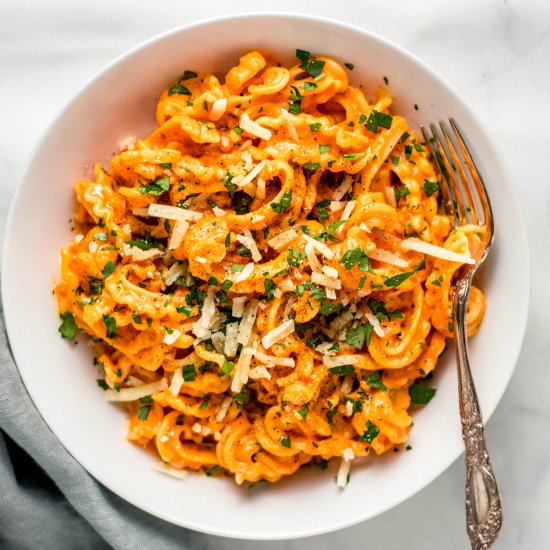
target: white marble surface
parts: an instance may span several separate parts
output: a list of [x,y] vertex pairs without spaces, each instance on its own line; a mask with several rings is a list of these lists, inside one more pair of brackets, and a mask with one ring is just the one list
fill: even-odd
[[[387,1],[318,0],[314,2],[249,0],[190,2],[182,0],[96,0],[91,2],[2,0],[0,7],[0,233],[2,240],[7,210],[17,182],[22,178],[36,141],[59,110],[97,70],[125,50],[150,37],[181,24],[225,13],[279,11],[313,13],[350,22],[387,37],[421,57],[444,76],[484,120],[507,159],[526,214],[533,254],[533,290],[527,335],[516,371],[499,407],[487,425],[487,436],[504,503],[505,521],[497,549],[542,549],[550,546],[550,438],[547,431],[550,424],[550,341],[546,315],[550,301],[548,281],[550,254],[547,242],[550,225],[550,188],[546,166],[549,148],[550,108],[550,4],[542,0],[451,0]],[[338,532],[309,539],[261,544],[267,549],[283,548],[292,550],[345,548],[422,549],[427,548],[466,549],[463,506],[463,467],[461,458],[443,475],[412,499],[372,520]],[[232,550],[257,548],[259,544],[205,536],[203,547]]]

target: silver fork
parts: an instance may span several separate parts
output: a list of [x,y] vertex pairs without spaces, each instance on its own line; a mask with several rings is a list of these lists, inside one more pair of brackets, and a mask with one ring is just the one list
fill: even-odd
[[457,227],[467,223],[479,226],[485,245],[475,258],[475,265],[466,265],[461,268],[453,289],[453,328],[455,337],[459,388],[459,400],[463,439],[465,446],[466,480],[465,494],[467,529],[473,550],[489,549],[497,537],[502,524],[502,511],[499,492],[487,450],[481,413],[469,363],[466,326],[466,313],[472,280],[479,267],[484,263],[494,239],[494,227],[492,209],[485,186],[455,121],[451,118],[449,122],[451,132],[445,122],[439,122],[439,130],[431,123],[429,127],[431,137],[426,128],[422,127],[423,136],[430,149],[440,173],[442,182],[441,189],[447,212],[453,216]]

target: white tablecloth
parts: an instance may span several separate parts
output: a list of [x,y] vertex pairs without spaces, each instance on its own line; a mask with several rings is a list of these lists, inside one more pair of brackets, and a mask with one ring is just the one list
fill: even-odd
[[[550,304],[548,231],[550,227],[550,187],[546,170],[549,146],[550,110],[547,105],[550,93],[550,3],[539,0],[527,2],[519,0],[389,1],[318,0],[314,2],[245,0],[188,3],[183,0],[95,0],[90,2],[3,0],[0,8],[0,235],[3,239],[5,219],[16,184],[22,178],[36,142],[55,115],[92,75],[116,56],[145,39],[181,24],[227,13],[277,11],[312,13],[347,21],[377,33],[412,51],[436,69],[480,115],[506,156],[526,214],[533,255],[533,290],[527,335],[516,372],[498,408],[487,425],[487,436],[504,503],[505,523],[497,548],[538,549],[548,547],[550,536],[550,436],[550,401],[549,329],[546,315]],[[348,529],[310,539],[262,544],[263,548],[302,550],[315,546],[317,550],[367,548],[414,549],[437,548],[467,548],[464,520],[463,465],[460,458],[446,473],[410,500],[374,519]],[[231,550],[256,548],[258,544],[212,537],[203,539],[209,548]]]

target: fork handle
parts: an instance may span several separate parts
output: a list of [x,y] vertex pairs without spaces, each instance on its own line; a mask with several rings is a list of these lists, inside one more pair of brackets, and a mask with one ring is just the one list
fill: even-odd
[[465,446],[466,480],[465,494],[467,529],[473,550],[489,549],[497,537],[502,524],[502,511],[499,492],[487,450],[480,407],[471,373],[468,356],[466,321],[467,306],[474,269],[467,276],[456,283],[453,298],[453,320],[456,345],[459,391],[459,404],[462,427],[462,435]]

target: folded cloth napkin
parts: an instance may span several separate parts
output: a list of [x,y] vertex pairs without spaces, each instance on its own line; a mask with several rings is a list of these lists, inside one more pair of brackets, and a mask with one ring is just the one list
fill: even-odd
[[24,386],[12,356],[6,334],[2,305],[0,301],[0,549],[69,549],[138,548],[179,549],[204,548],[212,545],[210,537],[169,524],[140,510],[118,497],[99,483],[69,454],[42,419]]

